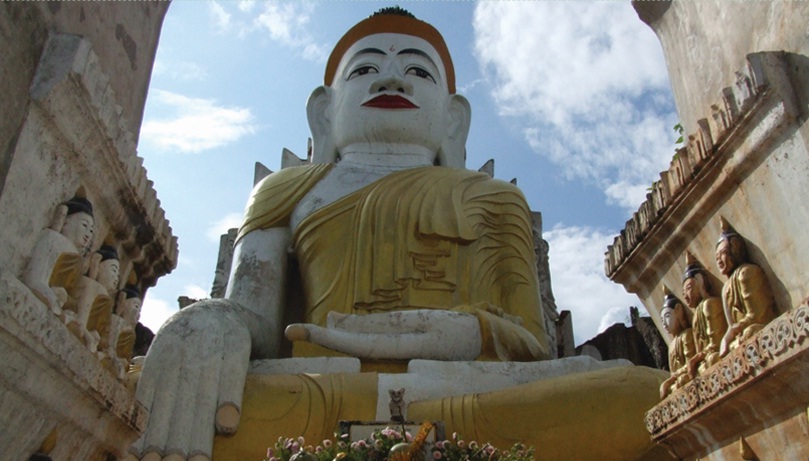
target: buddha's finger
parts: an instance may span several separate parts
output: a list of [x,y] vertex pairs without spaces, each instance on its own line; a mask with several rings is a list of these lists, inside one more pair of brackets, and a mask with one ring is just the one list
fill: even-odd
[[235,432],[238,426],[241,410],[241,406],[244,389],[244,385],[249,364],[251,342],[249,332],[245,329],[233,328],[224,337],[224,352],[219,387],[219,395],[216,419],[216,428],[219,433],[226,434],[231,434]]
[[193,412],[192,429],[188,449],[189,461],[209,461],[212,456],[212,450],[215,431],[215,415],[217,409],[221,370],[221,357],[216,357],[205,364],[203,372],[200,377],[195,395],[196,400]]
[[164,460],[170,455],[177,455],[184,461],[189,453],[189,446],[192,432],[196,429],[194,421],[197,402],[197,393],[200,386],[200,381],[205,379],[204,374],[208,372],[206,365],[187,358],[181,362],[177,391],[173,406],[171,423],[168,429],[168,435],[164,456]]
[[[174,343],[178,341],[173,339],[152,345],[159,348],[149,353],[161,353],[153,357],[148,357],[145,365],[143,378],[149,380],[153,379],[154,388],[161,392],[153,392],[152,404],[148,407],[150,415],[141,450],[142,453],[158,452],[162,454],[166,446],[174,412],[174,401],[178,398],[178,394],[184,392],[193,392],[193,389],[178,389],[180,368],[168,363],[168,351],[183,350]],[[161,338],[157,337],[156,341]]]

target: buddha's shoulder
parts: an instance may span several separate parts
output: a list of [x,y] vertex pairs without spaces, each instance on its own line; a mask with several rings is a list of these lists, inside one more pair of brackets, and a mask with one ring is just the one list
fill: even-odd
[[465,169],[442,167],[437,166],[435,167],[427,167],[420,169],[419,174],[430,180],[442,180],[441,184],[454,185],[462,184],[493,191],[499,191],[516,193],[522,195],[520,189],[515,185],[509,182],[493,178],[485,173]]
[[269,192],[276,193],[284,191],[293,193],[302,189],[309,189],[321,179],[331,168],[332,164],[312,164],[286,168],[270,174],[260,181],[254,188],[253,195],[260,195]]

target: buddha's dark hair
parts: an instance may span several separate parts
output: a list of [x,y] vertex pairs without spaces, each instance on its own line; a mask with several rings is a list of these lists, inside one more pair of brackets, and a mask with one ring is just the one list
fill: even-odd
[[76,196],[63,203],[67,206],[67,215],[71,215],[77,213],[85,213],[92,217],[93,215],[93,208],[91,202],[85,198]]
[[388,7],[382,8],[377,11],[370,16],[372,17],[382,15],[395,15],[408,17],[413,19],[417,19],[413,14],[397,5],[398,6]]

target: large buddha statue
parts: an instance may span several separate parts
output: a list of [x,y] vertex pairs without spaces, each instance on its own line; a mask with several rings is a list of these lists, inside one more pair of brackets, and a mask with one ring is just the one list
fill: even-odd
[[[453,64],[442,36],[431,26],[395,8],[359,22],[339,40],[328,61],[323,85],[314,90],[306,105],[313,138],[313,164],[284,169],[265,178],[253,189],[235,245],[231,273],[224,299],[203,300],[175,314],[158,332],[145,361],[136,396],[151,412],[147,431],[131,450],[132,457],[147,460],[210,460],[214,434],[233,434],[243,416],[250,425],[260,418],[247,416],[242,405],[249,361],[284,356],[283,335],[295,342],[294,356],[345,355],[378,363],[422,359],[441,361],[534,361],[552,358],[544,323],[535,266],[529,207],[516,186],[463,168],[470,113],[468,101],[456,93]],[[375,418],[377,373],[335,376],[318,375],[305,378],[278,376],[257,404],[284,430],[329,437],[335,429],[332,422],[347,409],[368,408],[370,413],[353,413],[350,419]],[[301,409],[309,398],[324,402],[325,408]],[[248,440],[266,436],[268,429],[262,426]],[[623,388],[637,399],[636,383]],[[537,416],[543,412],[535,406],[523,406]],[[430,406],[420,413],[438,419]],[[648,376],[656,395],[657,375]],[[604,381],[591,380],[592,387],[604,388]],[[649,439],[642,434],[639,444],[644,450]],[[492,412],[507,418],[508,411]]]

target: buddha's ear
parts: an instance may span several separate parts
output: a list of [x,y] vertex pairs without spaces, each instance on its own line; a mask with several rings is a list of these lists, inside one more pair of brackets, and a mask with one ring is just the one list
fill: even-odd
[[331,122],[328,115],[331,98],[332,88],[324,86],[318,86],[311,94],[307,102],[307,117],[312,135],[313,146],[312,151],[312,163],[335,163],[337,156],[336,149],[334,145],[331,126]]
[[446,136],[440,147],[437,157],[440,165],[456,168],[464,168],[466,155],[465,146],[471,122],[471,106],[466,98],[457,94],[450,95],[449,108],[450,119],[447,128]]

